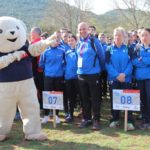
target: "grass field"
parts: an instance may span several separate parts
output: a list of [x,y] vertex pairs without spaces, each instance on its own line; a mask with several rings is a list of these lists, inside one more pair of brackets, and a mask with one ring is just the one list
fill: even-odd
[[[90,127],[85,129],[79,129],[77,126],[80,120],[76,118],[75,122],[73,124],[69,124],[63,123],[63,115],[62,118],[62,124],[58,125],[56,129],[53,128],[52,122],[47,123],[49,124],[43,125],[43,131],[45,131],[48,135],[49,139],[48,140],[43,142],[29,141],[25,141],[23,137],[22,126],[22,125],[21,121],[15,121],[13,125],[13,127],[9,135],[9,140],[8,140],[4,142],[0,143],[0,150],[55,150],[150,150],[150,131],[142,131],[137,129],[133,131],[124,132],[123,127],[123,118],[122,116],[121,119],[122,124],[121,125],[118,129],[111,129],[108,127],[109,123],[110,113],[110,107],[108,101],[103,101],[102,106],[101,128],[101,130],[99,131],[95,131],[93,132]],[[76,116],[78,114],[77,110],[76,112]],[[136,120],[136,124],[139,123]],[[122,115],[123,116],[123,112]]]

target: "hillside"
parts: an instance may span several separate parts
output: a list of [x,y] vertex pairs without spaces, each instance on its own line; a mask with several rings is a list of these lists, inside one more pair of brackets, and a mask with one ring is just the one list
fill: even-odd
[[31,26],[38,23],[44,16],[43,17],[44,12],[44,8],[47,7],[48,1],[50,0],[11,0],[13,1],[7,0],[0,0],[0,16],[11,16],[16,17],[24,21],[27,25]]
[[[121,10],[115,9],[117,10],[113,10],[108,12],[103,15],[100,15],[98,20],[101,21],[102,21],[101,24],[103,27],[101,27],[107,31],[110,31],[110,29],[113,29],[118,26],[121,26],[127,29],[128,30],[137,29],[137,25],[139,27],[149,27],[150,22],[149,18],[150,14],[146,13],[143,11],[137,10],[139,11],[135,11],[135,16],[134,15],[132,11],[133,10],[126,9],[119,11]],[[136,16],[136,20],[134,17]]]
[[[55,0],[12,0],[14,1],[6,0],[0,0],[0,16],[13,16],[18,18],[22,20],[27,24],[28,30],[33,26],[40,26],[43,30],[47,30],[50,32],[52,32],[57,29],[64,26],[75,32],[78,22],[83,21],[87,21],[91,24],[95,25],[97,28],[99,32],[111,32],[114,28],[118,26],[122,26],[128,29],[132,29],[135,28],[132,22],[128,22],[127,18],[122,15],[119,10],[114,10],[106,13],[102,15],[97,15],[91,12],[82,12],[84,11],[79,12],[79,11],[76,7],[72,7],[67,4],[64,4]],[[138,21],[141,21],[139,26],[148,26],[150,23],[149,19],[144,20],[144,19],[141,20],[140,16],[145,16],[142,18],[146,18],[144,12],[138,11],[137,10]],[[135,19],[131,17],[133,16],[129,10],[123,10],[123,14],[124,13],[131,19],[129,20]]]

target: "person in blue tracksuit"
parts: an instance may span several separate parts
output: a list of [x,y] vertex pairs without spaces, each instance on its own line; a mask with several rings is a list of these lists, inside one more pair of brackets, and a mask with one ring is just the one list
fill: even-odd
[[[125,37],[125,32],[123,28],[121,27],[117,27],[119,28],[114,29],[114,43],[107,49],[106,54],[106,67],[108,75],[108,80],[110,88],[111,104],[111,108],[112,120],[111,118],[109,127],[112,128],[116,128],[119,124],[119,110],[113,110],[113,105],[112,107],[113,102],[112,97],[112,90],[115,89],[128,89],[132,88],[130,87],[132,76],[132,70],[133,68],[129,54],[129,50],[130,51],[127,47],[123,42]],[[127,125],[128,130],[134,130],[133,120],[132,113],[133,112],[129,111],[128,118],[128,127]]]
[[[101,82],[102,94],[102,98],[104,98],[102,99],[107,98],[107,72],[105,68],[104,70],[101,74]],[[104,52],[105,54],[106,52],[106,50],[108,46],[106,42],[106,37],[104,33],[99,33],[99,36],[98,37],[102,45]]]
[[[52,47],[48,47],[42,54],[40,58],[39,65],[43,70],[44,72],[44,91],[63,91],[63,84],[64,66],[64,47],[61,45],[59,40],[55,34],[54,34],[50,37],[54,40],[57,41],[55,45]],[[47,123],[49,114],[49,110],[47,109],[45,109],[45,115],[42,121],[42,123]],[[58,117],[58,116],[56,116],[56,123],[59,123],[60,121]],[[58,114],[58,110],[56,113]]]
[[[61,42],[60,43],[63,48],[64,46],[64,50],[65,54],[69,49],[70,51],[70,46],[68,44],[68,36],[69,34],[67,29],[63,30],[59,30],[61,31]],[[64,100],[64,104],[65,118],[68,118],[69,113],[68,112],[68,104],[67,103],[68,101],[66,95],[67,97],[66,92],[66,83],[64,79],[63,86],[63,90]]]
[[68,116],[67,116],[65,121],[68,123],[73,121],[74,117],[74,115],[73,115],[76,102],[76,98],[78,91],[78,87],[77,70],[77,59],[76,46],[77,40],[76,36],[72,35],[71,34],[68,38],[68,43],[71,48],[69,49],[71,50],[66,51],[65,56],[65,76],[64,74],[65,79],[66,98],[66,103],[65,107],[69,108],[68,109]]
[[137,43],[135,42],[133,36],[132,32],[129,32],[128,35],[128,47],[134,49],[135,48]]
[[69,36],[68,32],[64,32],[66,33],[62,33],[61,38],[62,38],[61,43],[62,46],[64,46],[65,52],[70,49],[70,46],[68,44],[68,36]]
[[139,126],[140,129],[150,129],[150,29],[147,29],[145,28],[141,30],[140,38],[141,40],[141,47],[134,52],[133,57],[133,61],[132,61],[135,68],[135,72],[134,74],[137,81],[138,88],[140,89],[140,97],[142,105],[141,109],[142,115],[142,122]]
[[104,51],[105,53],[108,46],[106,42],[106,37],[104,33],[99,33],[98,39],[99,39],[102,45]]
[[[79,83],[80,93],[81,91],[81,96],[83,104],[83,119],[79,127],[82,128],[89,126],[92,122],[91,118],[92,119],[93,119],[93,123],[92,129],[95,130],[99,130],[100,128],[100,100],[100,92],[101,94],[100,87],[100,74],[104,67],[105,57],[103,49],[98,39],[97,38],[91,39],[91,38],[88,32],[88,24],[84,22],[83,22],[78,25],[78,31],[80,35],[80,39],[77,45],[77,49],[78,61],[77,65],[78,65],[77,71]],[[94,42],[94,47],[92,47],[92,39]],[[92,113],[93,111],[93,118],[92,117],[91,111]]]
[[[134,32],[128,32],[128,48],[133,50],[133,51],[137,48],[140,43],[135,42],[134,38],[135,40],[133,33]],[[137,89],[137,83],[135,78],[133,74],[132,79],[132,87],[133,89]],[[134,71],[134,66],[133,68],[133,73]]]

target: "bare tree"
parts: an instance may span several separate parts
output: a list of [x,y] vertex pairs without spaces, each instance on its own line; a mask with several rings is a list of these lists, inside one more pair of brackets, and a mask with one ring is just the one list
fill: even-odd
[[145,0],[145,7],[149,8],[150,6],[150,0]]
[[77,19],[78,23],[85,19],[84,16],[85,18],[84,13],[85,12],[90,11],[92,8],[90,4],[91,2],[91,0],[74,0],[75,5],[78,9],[77,15]]
[[82,21],[85,21],[87,18],[85,11],[86,12],[91,10],[90,3],[91,0],[73,0],[73,6],[70,6],[71,1],[69,0],[56,0],[61,2],[62,3],[57,3],[55,7],[57,13],[55,14],[54,14],[56,19],[57,19],[62,26],[67,28],[74,32],[76,32],[77,24]]
[[[126,22],[132,26],[132,28],[137,29],[142,26],[148,21],[148,17],[149,13],[147,13],[146,9],[147,1],[149,0],[141,0],[143,1],[139,0],[114,0],[114,2],[116,9],[118,9],[123,17],[124,19],[125,17]],[[126,11],[120,7],[120,3],[122,3],[127,10],[128,11]]]

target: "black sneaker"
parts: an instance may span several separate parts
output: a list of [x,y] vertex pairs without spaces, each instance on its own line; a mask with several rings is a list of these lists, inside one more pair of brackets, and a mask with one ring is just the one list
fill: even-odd
[[139,115],[136,119],[138,120],[142,120],[143,119],[142,115]]
[[92,130],[100,130],[100,121],[96,120],[94,120],[93,123]]
[[73,118],[69,117],[68,116],[65,120],[65,123],[72,123],[73,122]]
[[83,128],[87,127],[92,124],[92,121],[90,120],[84,120],[80,123],[79,128]]

